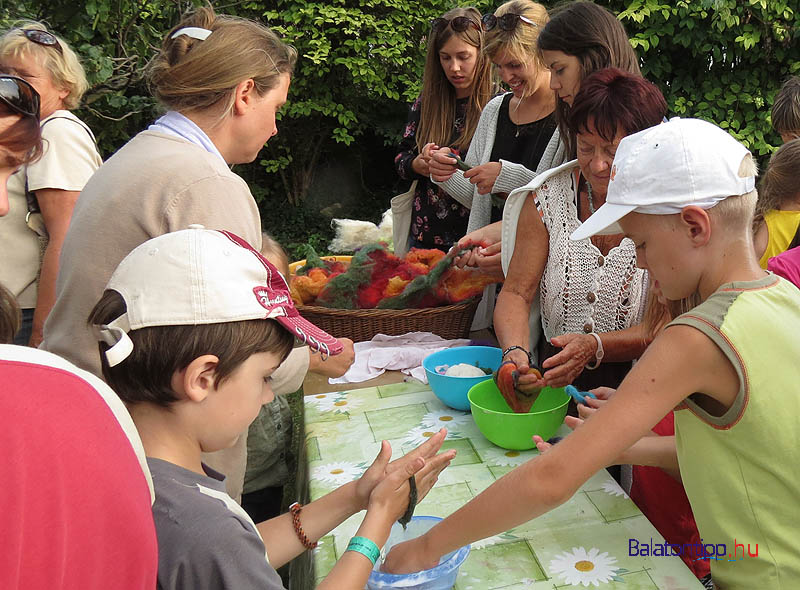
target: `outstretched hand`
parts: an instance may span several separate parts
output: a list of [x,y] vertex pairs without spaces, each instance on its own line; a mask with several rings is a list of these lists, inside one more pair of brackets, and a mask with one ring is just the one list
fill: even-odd
[[390,474],[407,469],[409,464],[416,464],[419,458],[424,464],[414,471],[416,480],[418,501],[422,500],[435,483],[439,474],[452,460],[457,452],[453,449],[437,454],[448,432],[443,428],[427,441],[404,456],[394,461],[390,462],[392,452],[390,444],[386,441],[382,442],[381,450],[373,463],[356,483],[356,494],[360,509],[367,508],[371,500],[371,494]]
[[[533,435],[532,439],[536,444],[536,446],[540,453],[545,453],[553,447],[555,443],[550,443],[546,441],[539,435]],[[585,420],[571,416],[565,416],[565,422],[570,429],[574,430],[583,424]]]

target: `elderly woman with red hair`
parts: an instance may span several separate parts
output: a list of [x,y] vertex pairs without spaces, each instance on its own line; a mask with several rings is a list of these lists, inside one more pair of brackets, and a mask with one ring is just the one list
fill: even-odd
[[576,135],[577,159],[541,175],[509,196],[504,212],[502,232],[503,269],[507,277],[497,301],[494,322],[499,341],[505,351],[504,360],[512,360],[523,375],[528,372],[530,347],[527,320],[534,295],[540,291],[542,325],[547,341],[539,347],[544,375],[539,379],[533,372],[520,378],[521,387],[562,386],[574,382],[580,389],[618,385],[631,366],[631,360],[639,357],[648,342],[639,326],[646,302],[646,272],[637,268],[634,243],[621,235],[604,235],[573,242],[568,235],[604,203],[616,148],[621,138],[662,122],[667,104],[657,87],[640,76],[609,67],[585,78],[570,110],[567,123],[570,133]]

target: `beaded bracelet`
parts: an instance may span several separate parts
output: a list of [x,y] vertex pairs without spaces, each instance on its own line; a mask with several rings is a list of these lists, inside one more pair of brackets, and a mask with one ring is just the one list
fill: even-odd
[[294,502],[289,508],[292,518],[293,527],[302,545],[307,549],[313,549],[317,547],[318,542],[311,542],[303,530],[301,525],[299,516],[303,506],[298,502]]
[[345,551],[354,551],[363,555],[369,559],[374,567],[374,565],[380,556],[380,549],[373,541],[365,537],[355,536],[350,541]]
[[527,355],[528,362],[529,366],[533,366],[532,354],[521,346],[514,345],[507,348],[503,351],[501,355],[501,359],[504,359],[506,355],[510,352],[514,350],[520,350]]

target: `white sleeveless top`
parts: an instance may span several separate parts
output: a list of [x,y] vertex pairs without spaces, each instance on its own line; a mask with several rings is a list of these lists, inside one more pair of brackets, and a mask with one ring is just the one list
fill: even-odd
[[599,333],[624,329],[641,322],[646,301],[647,279],[646,271],[636,268],[635,245],[626,237],[604,257],[590,239],[571,241],[568,236],[580,225],[577,209],[577,185],[575,181],[576,160],[554,170],[544,178],[540,178],[536,188],[530,185],[512,193],[515,202],[511,209],[521,208],[521,203],[533,189],[535,202],[549,235],[549,255],[540,284],[541,318],[546,340],[567,333]]

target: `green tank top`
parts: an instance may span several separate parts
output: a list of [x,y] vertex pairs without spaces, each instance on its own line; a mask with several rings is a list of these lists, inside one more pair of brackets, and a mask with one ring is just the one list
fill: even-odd
[[712,416],[697,405],[690,396],[675,414],[676,445],[682,479],[704,544],[725,545],[714,549],[715,558],[710,560],[712,578],[719,589],[744,589],[796,590],[800,585],[800,427],[800,292],[795,286],[779,277],[771,275],[757,281],[730,283],[722,286],[702,304],[670,323],[691,326],[701,331],[720,347],[739,375],[740,389],[734,405],[721,417]]

